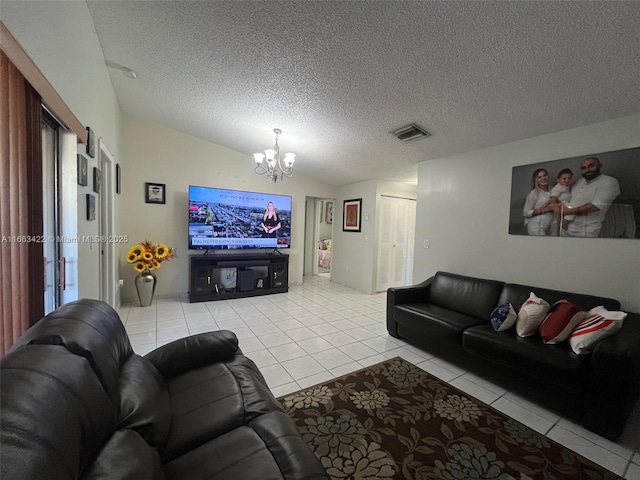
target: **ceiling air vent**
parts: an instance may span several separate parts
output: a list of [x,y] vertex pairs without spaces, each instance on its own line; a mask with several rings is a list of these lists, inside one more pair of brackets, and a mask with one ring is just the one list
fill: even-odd
[[394,135],[399,139],[404,142],[410,142],[431,136],[428,132],[423,129],[415,124],[411,124],[393,132]]

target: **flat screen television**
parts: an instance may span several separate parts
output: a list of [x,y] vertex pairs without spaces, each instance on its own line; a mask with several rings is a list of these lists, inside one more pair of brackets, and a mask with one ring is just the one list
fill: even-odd
[[290,196],[191,185],[189,189],[188,202],[188,239],[189,249],[235,249],[268,248],[281,249],[290,248],[291,216],[292,200]]

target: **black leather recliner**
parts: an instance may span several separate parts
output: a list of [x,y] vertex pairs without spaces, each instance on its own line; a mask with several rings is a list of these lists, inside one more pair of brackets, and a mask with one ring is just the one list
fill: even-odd
[[274,398],[255,364],[241,353],[236,336],[230,331],[209,332],[174,341],[142,357],[134,353],[117,312],[106,304],[95,300],[80,300],[63,306],[40,321],[26,332],[0,361],[0,453],[0,477],[4,480],[45,479],[190,479],[258,480],[277,479],[328,479],[323,467],[302,439],[292,421]]

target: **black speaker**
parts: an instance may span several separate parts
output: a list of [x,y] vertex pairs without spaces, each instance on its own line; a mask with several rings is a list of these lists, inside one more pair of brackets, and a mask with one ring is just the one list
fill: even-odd
[[252,291],[255,287],[255,272],[252,270],[246,269],[248,270],[238,270],[237,283],[237,290],[242,292],[243,291]]
[[273,277],[272,288],[280,287],[284,287],[288,286],[288,271],[287,266],[279,265],[274,266],[272,272]]

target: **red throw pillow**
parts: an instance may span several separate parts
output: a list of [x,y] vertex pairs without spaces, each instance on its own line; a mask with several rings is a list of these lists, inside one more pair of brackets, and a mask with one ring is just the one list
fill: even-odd
[[559,300],[552,305],[548,313],[539,328],[542,339],[545,344],[557,344],[567,339],[575,328],[585,317],[587,313],[580,307],[566,300]]

